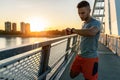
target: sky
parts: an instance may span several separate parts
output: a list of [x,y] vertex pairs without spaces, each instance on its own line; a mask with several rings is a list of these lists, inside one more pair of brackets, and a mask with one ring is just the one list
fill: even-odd
[[[9,21],[13,23],[13,22],[17,23],[17,29],[20,30],[20,22],[30,23],[33,30],[35,27],[35,25],[40,28],[36,28],[36,30],[41,29],[43,29],[39,27],[44,27],[46,29],[64,29],[68,27],[80,28],[80,25],[81,21],[78,15],[76,5],[82,0],[0,0],[0,29],[4,29],[4,22]],[[93,1],[95,0],[88,0],[86,1],[90,2],[91,8],[93,5]]]

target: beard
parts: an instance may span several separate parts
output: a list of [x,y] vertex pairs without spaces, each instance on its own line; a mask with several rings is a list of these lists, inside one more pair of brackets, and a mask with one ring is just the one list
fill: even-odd
[[82,21],[87,21],[89,18],[89,14],[86,14],[88,15],[84,18],[81,18]]
[[89,17],[88,15],[85,19],[86,22],[89,18]]

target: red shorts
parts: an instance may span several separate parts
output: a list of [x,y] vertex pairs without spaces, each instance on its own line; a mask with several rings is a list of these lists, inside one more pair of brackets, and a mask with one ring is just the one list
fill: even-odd
[[71,67],[71,71],[78,74],[81,73],[83,73],[83,75],[86,80],[98,80],[98,58],[84,58],[78,55],[77,55]]

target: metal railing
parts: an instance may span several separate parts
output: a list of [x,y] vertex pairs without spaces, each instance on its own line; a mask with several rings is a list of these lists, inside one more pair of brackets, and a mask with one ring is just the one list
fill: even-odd
[[116,36],[105,34],[101,34],[99,41],[108,47],[113,53],[118,55],[119,57],[120,55],[120,36]]
[[[27,45],[24,45],[12,48],[6,49],[0,51],[0,80],[46,80],[46,77],[48,77],[48,74],[57,74],[58,67],[59,69],[62,64],[63,67],[63,63],[65,63],[67,61],[71,51],[76,49],[76,45],[77,46],[79,42],[78,37],[79,39],[79,36],[75,34],[71,35],[69,35],[61,37],[50,39],[46,41],[41,42]],[[51,76],[52,75],[49,75],[49,79]],[[56,50],[58,51],[53,51]],[[60,48],[61,46],[61,50]],[[65,52],[64,50],[65,48]],[[59,51],[60,49],[60,53]],[[57,56],[54,56],[55,55]]]

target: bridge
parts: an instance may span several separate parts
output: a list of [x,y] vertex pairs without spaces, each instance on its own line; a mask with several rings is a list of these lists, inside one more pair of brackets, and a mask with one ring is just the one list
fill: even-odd
[[[73,35],[68,35],[60,37],[50,39],[46,41],[36,43],[32,44],[28,44],[20,46],[13,47],[0,50],[0,80],[72,80],[69,75],[69,71],[71,62],[72,62],[75,56],[79,51],[80,36],[75,34],[71,34]],[[119,64],[120,58],[120,25],[118,16],[120,15],[119,12],[119,7],[120,1],[116,0],[95,0],[93,9],[92,14],[92,16],[101,21],[102,25],[102,29],[99,41],[98,53],[99,57],[99,71],[98,69],[99,75],[99,79],[97,80],[120,80],[120,75],[119,77],[120,71],[120,62]],[[81,73],[79,76],[74,79],[75,80],[84,80],[83,76]]]

